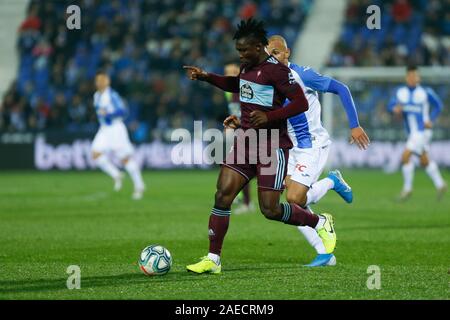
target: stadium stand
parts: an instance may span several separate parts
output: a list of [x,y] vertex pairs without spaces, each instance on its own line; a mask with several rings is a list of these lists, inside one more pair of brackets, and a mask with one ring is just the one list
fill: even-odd
[[[384,1],[351,0],[346,11],[346,15],[340,38],[336,43],[328,62],[328,66],[403,66],[410,62],[425,66],[436,65],[450,65],[450,1],[430,0],[392,0]],[[366,26],[367,13],[366,8],[374,3],[381,8],[381,30],[369,30]]]
[[[430,0],[392,0],[384,1],[350,0],[347,7],[340,37],[337,41],[327,63],[327,67],[374,67],[378,66],[395,67],[403,67],[410,63],[422,66],[450,66],[450,1]],[[402,128],[402,124],[391,117],[386,111],[386,106],[397,85],[386,83],[365,81],[354,81],[349,84],[362,121],[375,139],[386,139],[390,131],[385,128]],[[366,26],[367,13],[366,8],[374,3],[381,8],[381,30],[369,30]],[[445,107],[436,125],[435,138],[440,139],[449,138],[450,114],[449,109]],[[447,83],[435,81],[431,83],[423,83],[431,86],[444,102],[446,106],[450,100],[450,89]],[[336,113],[336,123],[345,123],[345,119],[337,119],[343,115]],[[402,130],[397,130],[396,135],[390,135],[392,139],[401,137]]]
[[94,132],[98,124],[92,104],[93,85],[92,81],[96,71],[101,68],[108,71],[112,75],[113,86],[126,98],[130,112],[127,123],[135,142],[144,141],[173,128],[180,127],[191,128],[194,119],[207,121],[209,127],[219,127],[227,109],[223,93],[206,85],[189,81],[181,68],[184,64],[198,65],[210,71],[222,73],[224,62],[237,59],[232,38],[233,27],[242,19],[254,16],[265,19],[270,34],[281,33],[292,43],[296,38],[313,0],[255,1],[229,1],[121,0],[108,1],[86,0],[79,3],[82,8],[82,30],[67,30],[65,9],[71,1],[42,1],[32,0],[28,6],[26,18],[18,29],[17,52],[21,56],[16,80],[12,83],[4,96],[0,116],[0,131],[8,132],[65,130],[69,132]]

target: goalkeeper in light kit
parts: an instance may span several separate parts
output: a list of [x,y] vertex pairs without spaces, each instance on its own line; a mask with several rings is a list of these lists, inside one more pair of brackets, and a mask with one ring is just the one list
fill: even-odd
[[114,165],[108,157],[108,153],[113,152],[120,160],[125,169],[129,173],[134,185],[133,199],[138,200],[142,198],[145,187],[139,167],[132,157],[134,149],[130,141],[126,127],[123,121],[127,111],[123,101],[117,92],[110,87],[110,77],[104,72],[98,72],[95,79],[95,83],[97,90],[94,95],[94,104],[99,122],[100,122],[100,127],[92,143],[92,156],[98,167],[114,179],[114,190],[119,191],[122,186],[123,175],[119,169]]

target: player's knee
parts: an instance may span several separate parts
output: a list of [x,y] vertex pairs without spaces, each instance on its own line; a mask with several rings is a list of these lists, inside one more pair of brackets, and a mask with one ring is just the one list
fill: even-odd
[[233,198],[229,191],[225,189],[219,189],[216,191],[215,198],[215,206],[224,207],[222,208],[227,208],[231,206],[233,199]]
[[421,166],[423,167],[427,167],[429,164],[429,160],[426,158],[421,158],[420,161]]
[[92,152],[92,158],[95,160],[97,160],[102,154],[98,152]]
[[286,200],[290,203],[294,203],[300,206],[304,207],[306,203],[307,197],[306,198],[306,193],[302,192],[297,193],[288,191],[287,195],[286,196]]
[[402,164],[406,164],[408,163],[410,159],[410,155],[412,155],[408,152],[405,152],[402,156]]

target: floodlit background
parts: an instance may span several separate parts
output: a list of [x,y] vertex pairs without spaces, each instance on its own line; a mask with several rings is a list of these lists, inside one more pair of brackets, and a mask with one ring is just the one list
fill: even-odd
[[[406,138],[402,123],[387,113],[386,106],[395,88],[403,83],[406,63],[413,62],[419,65],[424,84],[432,87],[444,102],[444,109],[436,124],[430,155],[438,164],[446,182],[450,183],[450,0],[263,0],[111,0],[59,1],[0,0],[0,299],[448,299],[449,225],[450,199],[447,193],[439,203],[433,185],[423,170],[417,168],[411,200],[403,203],[396,201],[403,182],[399,165]],[[221,128],[228,111],[225,93],[207,84],[190,81],[182,69],[182,65],[195,65],[222,75],[225,62],[238,60],[232,37],[238,21],[252,16],[265,20],[269,35],[282,34],[293,52],[291,60],[300,65],[310,66],[347,84],[352,92],[362,125],[373,141],[368,151],[361,151],[348,143],[349,130],[344,109],[337,97],[331,94],[321,95],[323,122],[333,139],[328,167],[341,169],[354,191],[354,201],[350,206],[331,190],[313,209],[316,213],[329,212],[335,217],[338,239],[335,268],[307,269],[300,267],[314,259],[315,253],[295,228],[264,219],[257,208],[256,185],[251,183],[252,200],[256,210],[239,216],[233,212],[223,251],[223,274],[218,277],[199,277],[185,272],[185,267],[206,254],[208,245],[207,222],[213,204],[218,167],[201,164],[201,154],[192,153],[192,164],[175,165],[171,160],[171,133],[178,128],[194,129],[194,121],[202,121],[203,128]],[[124,97],[130,112],[125,124],[136,147],[135,159],[142,167],[147,189],[141,201],[131,200],[132,187],[128,176],[121,192],[114,192],[112,180],[96,168],[91,158],[90,145],[98,127],[93,105],[93,77],[100,67],[110,73],[113,87]],[[174,259],[172,270],[163,277],[147,278],[140,271],[136,263],[141,250],[151,244],[159,244],[169,249]],[[81,30],[67,29],[67,7],[74,4],[81,9]],[[368,5],[379,5],[381,30],[371,30],[366,27]],[[69,265],[81,269],[81,290],[69,290],[66,285]],[[381,271],[381,289],[370,288],[367,281],[373,266]]]
[[[448,106],[450,99],[450,2],[434,0],[351,1],[297,0],[271,1],[219,1],[129,0],[41,1],[5,0],[0,3],[0,36],[2,40],[0,66],[0,149],[2,153],[0,169],[25,168],[50,169],[85,169],[94,166],[89,158],[89,144],[97,129],[97,121],[93,106],[93,76],[100,67],[111,74],[113,87],[126,99],[130,112],[126,122],[132,139],[138,146],[138,162],[146,168],[172,167],[167,161],[158,161],[156,149],[170,154],[170,139],[172,131],[177,128],[193,129],[194,120],[203,120],[203,128],[221,128],[222,121],[227,114],[227,103],[223,92],[206,84],[188,81],[181,65],[197,65],[211,72],[223,73],[224,63],[238,60],[232,37],[234,28],[240,20],[253,16],[265,20],[269,34],[282,34],[293,51],[292,61],[335,77],[348,84],[354,97],[361,121],[374,142],[382,142],[381,147],[397,150],[386,154],[368,151],[364,154],[362,163],[349,163],[340,155],[357,151],[344,144],[337,143],[331,165],[381,167],[388,162],[387,171],[397,169],[401,147],[396,142],[405,140],[402,122],[394,119],[386,111],[386,105],[396,86],[403,82],[405,64],[411,61],[421,66],[424,84],[432,86],[446,106],[435,127],[434,136],[439,142],[431,151],[439,165],[450,167],[450,156],[441,151],[450,148],[450,114]],[[323,121],[336,140],[346,139],[348,134],[345,113],[337,97],[326,95],[321,98],[324,105]],[[72,3],[81,8],[81,30],[68,30],[66,9]],[[381,30],[369,30],[365,23],[370,15],[365,9],[373,3],[381,8]],[[45,161],[53,156],[63,160]]]

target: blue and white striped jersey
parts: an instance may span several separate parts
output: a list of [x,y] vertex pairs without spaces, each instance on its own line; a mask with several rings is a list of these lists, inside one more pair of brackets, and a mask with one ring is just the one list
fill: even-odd
[[[395,93],[388,105],[388,110],[392,111],[396,105],[401,105],[402,107],[403,118],[406,130],[408,134],[419,132],[423,132],[425,129],[425,123],[429,121],[434,122],[442,109],[442,102],[431,88],[418,85],[415,87],[409,87],[405,85],[396,89]],[[430,103],[434,106],[433,110],[430,113]]]
[[122,121],[126,114],[127,109],[122,99],[118,93],[114,90],[109,87],[102,92],[97,91],[94,95],[94,104],[96,111],[98,119],[101,125],[111,125],[115,121]]
[[321,105],[319,100],[317,91],[326,92],[328,89],[331,78],[321,75],[309,67],[299,66],[289,62],[288,66],[289,66],[295,79],[301,86],[304,91],[309,104],[309,109],[305,112],[288,119],[288,133],[295,147],[304,148],[321,147],[331,144],[329,134],[326,129],[322,126],[321,117]]

